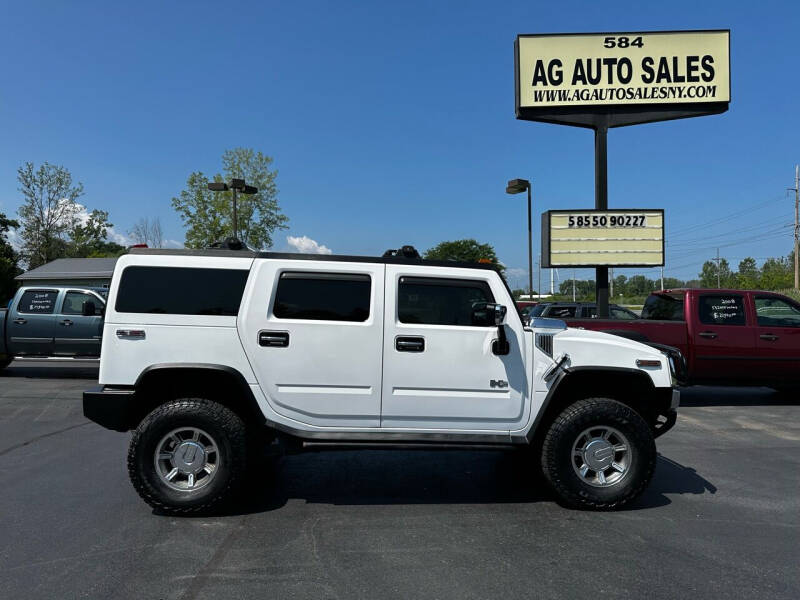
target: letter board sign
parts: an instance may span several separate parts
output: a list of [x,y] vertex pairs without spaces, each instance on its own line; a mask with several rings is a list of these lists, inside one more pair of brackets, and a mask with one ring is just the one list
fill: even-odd
[[542,268],[589,267],[648,267],[664,265],[664,209],[619,209],[615,210],[551,210],[542,214]]

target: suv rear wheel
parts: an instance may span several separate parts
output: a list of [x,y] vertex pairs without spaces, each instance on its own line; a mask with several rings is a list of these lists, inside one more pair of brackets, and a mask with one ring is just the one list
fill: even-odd
[[620,508],[640,495],[651,480],[655,469],[656,451],[653,435],[648,425],[633,409],[615,400],[604,398],[591,398],[571,404],[553,421],[545,437],[541,457],[544,474],[561,501],[570,507],[603,510]]
[[137,492],[150,506],[165,513],[182,514],[205,512],[219,505],[236,490],[244,472],[247,452],[244,425],[239,416],[226,407],[212,401],[200,398],[186,398],[172,401],[158,407],[145,418],[134,432],[128,455],[129,476]]

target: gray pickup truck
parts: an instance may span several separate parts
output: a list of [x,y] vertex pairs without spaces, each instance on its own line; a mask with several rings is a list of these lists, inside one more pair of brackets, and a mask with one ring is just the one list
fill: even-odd
[[7,309],[0,309],[0,368],[5,367],[16,357],[98,357],[100,353],[107,289],[54,286],[20,287]]

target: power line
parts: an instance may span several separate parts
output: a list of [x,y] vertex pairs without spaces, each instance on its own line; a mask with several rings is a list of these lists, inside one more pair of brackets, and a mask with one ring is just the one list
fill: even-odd
[[729,221],[745,214],[757,208],[760,208],[769,204],[783,199],[783,196],[762,201],[738,211],[730,213],[725,216],[689,226],[683,230],[679,230],[675,233],[671,234],[671,237],[678,237],[709,227],[707,226],[718,224]]

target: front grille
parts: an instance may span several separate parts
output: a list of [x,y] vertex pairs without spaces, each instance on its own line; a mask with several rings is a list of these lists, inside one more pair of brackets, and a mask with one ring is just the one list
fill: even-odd
[[552,358],[553,354],[553,334],[549,334],[537,333],[535,336],[535,345],[543,352]]

